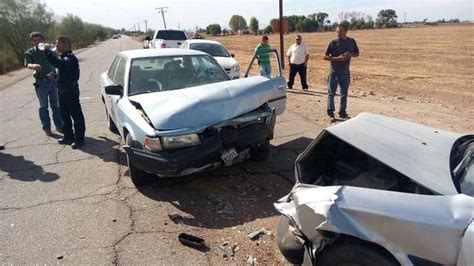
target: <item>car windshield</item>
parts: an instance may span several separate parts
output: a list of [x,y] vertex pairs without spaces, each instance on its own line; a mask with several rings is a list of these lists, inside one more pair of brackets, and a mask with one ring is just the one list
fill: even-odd
[[166,91],[191,87],[229,80],[226,74],[213,58],[207,55],[192,55],[190,56],[179,56],[161,57],[141,58],[132,60],[129,75],[128,96],[152,92]]
[[210,43],[191,43],[190,48],[194,50],[198,50],[206,53],[212,56],[217,57],[230,57],[230,55],[228,52],[222,45]]
[[474,196],[474,141],[467,141],[459,145],[458,152],[455,153],[454,166],[453,172],[454,180],[458,190],[462,193],[470,196]]
[[177,31],[168,30],[164,31],[158,31],[156,39],[173,40],[187,40],[186,36],[183,31]]

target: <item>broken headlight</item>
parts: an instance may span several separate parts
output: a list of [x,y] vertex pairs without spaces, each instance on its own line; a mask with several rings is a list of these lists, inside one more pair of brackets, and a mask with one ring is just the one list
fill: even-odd
[[160,139],[156,137],[151,137],[145,136],[144,141],[144,145],[148,150],[153,151],[160,151],[162,150],[162,146],[160,142]]
[[201,143],[198,135],[196,134],[189,134],[187,135],[163,137],[162,136],[162,140],[163,148],[166,149],[178,148],[192,146],[197,145]]

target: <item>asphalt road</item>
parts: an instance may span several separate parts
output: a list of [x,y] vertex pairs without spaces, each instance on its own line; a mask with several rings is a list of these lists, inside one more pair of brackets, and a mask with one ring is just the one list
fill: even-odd
[[[278,215],[271,204],[291,190],[294,160],[316,135],[320,129],[306,120],[288,111],[277,119],[276,135],[272,143],[271,157],[265,162],[245,162],[238,165],[184,178],[157,180],[144,187],[136,188],[129,178],[125,161],[125,155],[121,149],[120,138],[107,130],[103,105],[100,98],[99,75],[107,70],[117,51],[135,48],[140,48],[141,44],[126,37],[117,40],[109,40],[79,53],[81,72],[80,84],[82,105],[86,120],[86,145],[80,150],[57,144],[57,139],[46,137],[41,129],[37,110],[39,106],[32,84],[34,79],[29,77],[3,89],[0,93],[0,143],[6,146],[0,153],[0,264],[62,263],[77,264],[218,264],[231,262],[245,263],[249,255],[264,263],[282,262],[276,249],[273,235],[263,236],[256,242],[245,238],[249,231],[263,227],[274,232]],[[176,237],[182,231],[206,238],[208,250],[199,251],[180,245]],[[226,241],[239,247],[234,258],[225,258],[217,246]],[[169,214],[180,214],[182,218],[175,223],[169,218]]]

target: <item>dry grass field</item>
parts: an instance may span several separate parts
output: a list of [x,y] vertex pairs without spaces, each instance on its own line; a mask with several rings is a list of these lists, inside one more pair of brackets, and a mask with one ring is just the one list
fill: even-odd
[[[474,87],[472,82],[474,71],[474,24],[376,30],[349,31],[349,36],[355,38],[360,49],[360,57],[353,59],[351,65],[351,82],[348,112],[353,116],[364,111],[374,112],[410,120],[436,127],[459,131],[474,132]],[[308,81],[311,90],[306,94],[299,89],[299,77],[296,78],[294,89],[288,91],[288,109],[299,113],[316,122],[326,124],[330,121],[325,117],[326,83],[328,64],[322,57],[328,44],[336,36],[334,31],[324,33],[303,33],[303,41],[310,47],[311,57],[308,67]],[[223,43],[241,64],[244,72],[251,59],[253,50],[260,40],[260,36],[226,36],[224,37],[208,37]],[[279,49],[279,36],[275,34],[269,36],[271,46]],[[294,41],[295,34],[285,35],[285,46],[286,50]],[[288,75],[288,66],[283,72]],[[336,109],[338,103],[336,97]]]

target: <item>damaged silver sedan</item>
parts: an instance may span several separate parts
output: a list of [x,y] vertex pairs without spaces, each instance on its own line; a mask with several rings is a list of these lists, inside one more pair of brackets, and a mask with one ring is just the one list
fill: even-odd
[[340,265],[474,265],[474,226],[473,222],[474,206],[474,135],[453,133],[378,115],[363,113],[343,123],[325,129],[297,159],[295,171],[297,183],[289,194],[274,205],[283,216],[278,226],[277,239],[280,250],[287,260],[295,264]]
[[143,182],[149,173],[164,177],[183,176],[207,170],[224,165],[230,165],[248,158],[264,160],[269,155],[269,142],[273,137],[276,116],[284,112],[286,100],[286,84],[278,63],[279,75],[272,78],[257,76],[234,80],[230,80],[226,73],[210,55],[195,50],[173,49],[135,50],[120,52],[107,73],[102,73],[101,80],[102,98],[106,107],[109,129],[121,135],[126,144],[127,161],[132,179],[137,183]]

